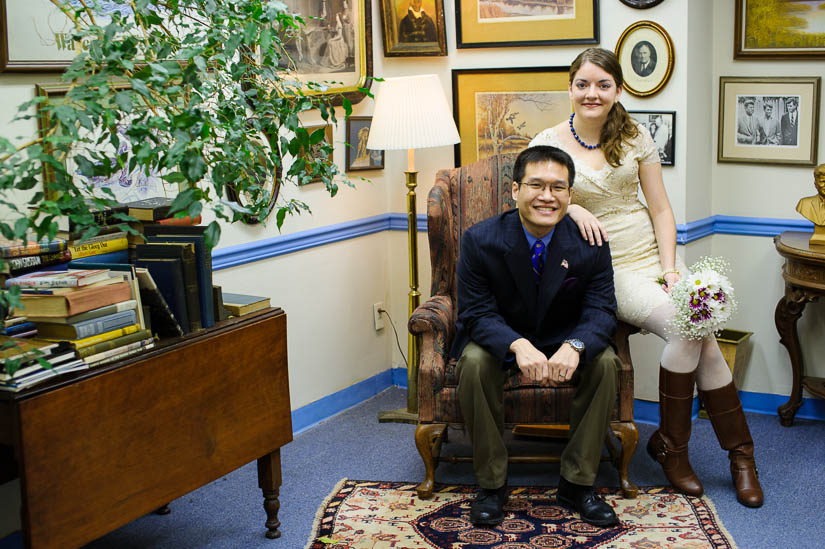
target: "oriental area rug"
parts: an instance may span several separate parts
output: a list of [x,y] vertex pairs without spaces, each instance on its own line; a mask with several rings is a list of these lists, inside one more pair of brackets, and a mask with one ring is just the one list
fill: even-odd
[[619,526],[608,528],[595,527],[580,520],[577,515],[556,502],[556,487],[511,487],[504,523],[492,528],[476,528],[469,521],[470,504],[475,496],[476,487],[468,485],[437,485],[431,500],[417,498],[414,483],[361,481],[344,479],[337,486],[318,511],[307,549],[428,549],[439,548],[456,549],[487,548],[504,549],[617,548],[650,549],[663,547],[728,549],[737,547],[717,516],[712,503],[707,497],[696,498],[676,492],[671,487],[640,487],[637,499],[623,499],[616,489],[601,489],[600,494],[614,507],[621,522]]

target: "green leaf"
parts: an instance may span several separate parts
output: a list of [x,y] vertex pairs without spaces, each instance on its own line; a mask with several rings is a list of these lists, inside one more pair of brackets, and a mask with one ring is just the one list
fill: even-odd
[[217,221],[212,221],[207,227],[204,232],[205,239],[205,243],[208,248],[214,248],[219,241],[221,233],[221,227]]
[[200,152],[193,149],[189,149],[184,153],[184,157],[181,163],[181,167],[185,176],[189,181],[194,183],[200,181],[206,172],[207,168],[206,162]]
[[131,93],[127,91],[122,91],[115,94],[115,101],[119,108],[127,113],[132,111]]

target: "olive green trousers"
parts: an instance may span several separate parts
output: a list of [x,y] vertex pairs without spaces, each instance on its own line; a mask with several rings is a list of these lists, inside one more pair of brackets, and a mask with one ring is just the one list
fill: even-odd
[[[492,355],[472,340],[465,348],[457,364],[457,372],[459,377],[458,394],[467,432],[470,436],[473,448],[473,465],[479,485],[484,488],[495,489],[505,484],[507,476],[508,454],[503,438],[504,427],[503,388],[509,376],[519,373],[517,367],[506,368]],[[576,388],[570,410],[570,437],[561,457],[561,476],[575,484],[591,486],[595,480],[608,427],[616,401],[617,373],[622,364],[613,350],[609,347],[588,363],[579,365],[570,381]]]

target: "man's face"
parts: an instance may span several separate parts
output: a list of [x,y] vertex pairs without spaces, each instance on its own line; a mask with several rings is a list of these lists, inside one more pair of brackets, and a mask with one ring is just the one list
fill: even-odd
[[754,110],[754,104],[752,103],[746,103],[745,106],[745,110],[747,115],[750,116],[753,114]]
[[422,4],[422,0],[411,0],[410,4],[414,11],[420,11]]
[[767,105],[765,108],[765,115],[767,119],[770,119],[772,117],[773,109],[771,105]]
[[638,51],[640,63],[644,65],[650,61],[651,53],[649,47],[645,45],[641,45]]
[[818,192],[821,196],[825,197],[825,164],[824,164],[817,167],[814,171],[814,181]]
[[791,112],[795,112],[797,108],[797,106],[796,102],[792,101],[791,100],[788,104],[788,111]]
[[521,185],[513,181],[512,196],[517,205],[520,218],[524,226],[534,237],[541,238],[548,234],[555,225],[559,223],[566,213],[572,194],[568,180],[568,171],[566,167],[551,161],[527,164]]

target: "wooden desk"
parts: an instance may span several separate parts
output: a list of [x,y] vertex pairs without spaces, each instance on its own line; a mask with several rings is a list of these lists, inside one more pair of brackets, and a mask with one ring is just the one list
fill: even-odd
[[815,301],[821,296],[825,296],[825,249],[810,248],[808,243],[811,233],[787,231],[773,238],[778,254],[784,257],[783,278],[785,282],[785,294],[778,302],[775,312],[775,323],[782,343],[789,351],[792,373],[792,390],[788,402],[778,408],[781,424],[790,427],[798,410],[802,403],[802,387],[806,388],[811,394],[825,399],[825,379],[805,375],[802,355],[798,337],[797,322],[808,302]]
[[278,308],[221,322],[216,327],[167,342],[146,354],[75,375],[71,374],[19,393],[0,395],[0,442],[14,446],[22,497],[22,524],[26,547],[77,547],[97,538],[257,459],[259,484],[263,492],[268,537],[278,537],[279,488],[281,484],[280,447],[292,440],[287,364],[286,315]]

